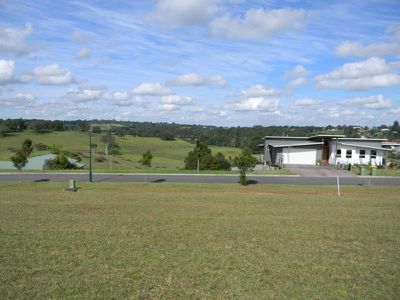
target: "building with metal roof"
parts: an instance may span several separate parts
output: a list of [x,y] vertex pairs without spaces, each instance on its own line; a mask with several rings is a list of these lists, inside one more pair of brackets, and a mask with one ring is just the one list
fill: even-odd
[[304,137],[266,136],[264,140],[264,151],[263,160],[267,163],[276,165],[293,164],[315,165],[318,162],[335,165],[339,163],[354,164],[367,164],[384,165],[387,154],[391,149],[384,144],[388,141],[383,139],[348,138],[343,135],[330,135],[322,134],[317,136]]

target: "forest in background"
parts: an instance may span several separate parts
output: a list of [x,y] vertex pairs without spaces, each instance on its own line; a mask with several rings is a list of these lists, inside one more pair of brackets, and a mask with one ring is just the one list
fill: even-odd
[[275,136],[310,136],[318,134],[342,134],[348,137],[385,138],[392,140],[400,140],[400,127],[398,121],[394,121],[392,125],[384,125],[373,127],[364,127],[355,125],[323,126],[260,126],[260,125],[249,127],[226,127],[195,125],[187,124],[142,122],[107,120],[53,120],[31,119],[0,119],[0,135],[6,136],[16,132],[27,130],[31,130],[38,133],[45,133],[55,131],[63,131],[72,130],[84,132],[91,130],[95,133],[110,132],[113,134],[121,136],[129,135],[141,137],[156,137],[166,140],[172,140],[176,138],[182,139],[193,143],[199,139],[209,145],[222,146],[241,148],[248,147],[254,152],[257,152],[257,145],[262,144],[263,137],[268,135]]

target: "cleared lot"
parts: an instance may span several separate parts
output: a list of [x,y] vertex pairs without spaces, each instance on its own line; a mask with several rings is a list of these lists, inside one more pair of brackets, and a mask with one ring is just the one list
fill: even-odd
[[77,193],[63,192],[65,184],[55,183],[6,184],[0,183],[0,294],[5,298],[139,298],[295,298],[349,298],[372,299],[395,298],[400,294],[400,205],[399,188],[357,187],[343,187],[343,197],[335,197],[335,187],[318,186],[277,186],[255,185],[244,187],[234,185],[178,184],[123,184],[119,183],[83,184]]

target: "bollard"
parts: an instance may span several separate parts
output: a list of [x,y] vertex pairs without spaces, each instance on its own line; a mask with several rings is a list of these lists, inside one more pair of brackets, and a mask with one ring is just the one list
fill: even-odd
[[70,179],[69,181],[69,185],[68,188],[63,189],[66,191],[70,191],[74,192],[78,190],[76,187],[75,181],[74,179]]
[[70,181],[69,179],[69,189],[75,189],[76,188],[75,185],[75,180],[71,179]]

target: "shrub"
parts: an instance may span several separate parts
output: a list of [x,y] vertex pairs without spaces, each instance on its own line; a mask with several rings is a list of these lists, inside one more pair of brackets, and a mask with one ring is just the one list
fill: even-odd
[[48,150],[48,146],[46,144],[40,143],[36,143],[38,144],[34,144],[34,148],[39,151],[46,151]]
[[96,157],[95,160],[97,162],[105,162],[106,160],[107,159],[103,156],[98,156],[100,157]]
[[59,154],[53,159],[46,160],[44,165],[44,169],[53,170],[72,169],[76,169],[78,168],[76,164],[70,162],[67,157],[63,154]]

